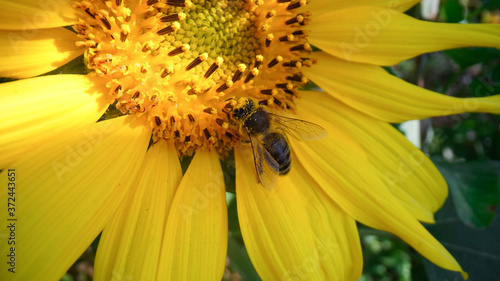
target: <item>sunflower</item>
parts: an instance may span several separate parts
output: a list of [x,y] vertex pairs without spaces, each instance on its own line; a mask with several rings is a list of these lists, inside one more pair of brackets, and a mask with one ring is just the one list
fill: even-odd
[[[15,223],[13,243],[2,247],[1,256],[16,256],[10,263],[2,262],[1,280],[58,280],[101,232],[94,272],[95,280],[221,280],[224,271],[228,234],[225,184],[230,178],[218,161],[234,151],[238,215],[245,244],[255,269],[264,280],[356,280],[362,273],[362,255],[356,222],[396,234],[436,265],[467,275],[451,255],[420,223],[433,223],[433,214],[447,197],[447,184],[429,159],[392,127],[389,123],[464,112],[500,113],[500,96],[460,99],[441,95],[415,86],[387,73],[383,68],[427,52],[469,46],[500,47],[500,26],[485,24],[439,24],[416,20],[402,13],[420,1],[343,0],[197,1],[181,0],[45,1],[2,1],[0,29],[0,76],[19,79],[0,85],[1,128],[0,144],[1,186],[7,186],[9,170],[17,173],[13,192],[0,194],[2,207],[13,197],[17,206],[9,216]],[[228,114],[229,103],[236,98],[252,99],[267,111],[319,124],[329,133],[325,139],[301,142],[289,139],[293,161],[290,173],[279,178],[273,190],[266,189],[259,183],[247,135]],[[35,77],[62,66],[83,55],[86,74],[58,74]],[[325,91],[299,91],[310,79]],[[184,175],[178,158],[194,155]],[[13,234],[2,227],[2,238]],[[314,53],[312,45],[322,50]]]

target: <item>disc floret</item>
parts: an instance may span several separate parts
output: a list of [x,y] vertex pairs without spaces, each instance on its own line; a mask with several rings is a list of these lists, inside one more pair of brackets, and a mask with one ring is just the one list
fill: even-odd
[[307,1],[214,1],[152,0],[133,3],[117,0],[109,1],[77,1],[74,6],[81,11],[81,18],[75,28],[81,39],[77,45],[86,47],[85,61],[92,74],[105,80],[114,104],[124,114],[135,114],[151,125],[154,140],[165,139],[173,140],[181,155],[188,155],[198,148],[217,149],[221,154],[231,150],[242,137],[237,127],[233,126],[225,108],[229,99],[237,97],[249,97],[274,110],[293,110],[298,87],[308,81],[300,72],[301,67],[312,65],[307,55],[312,51],[306,39],[307,33],[303,28],[309,17],[307,13],[299,12]]

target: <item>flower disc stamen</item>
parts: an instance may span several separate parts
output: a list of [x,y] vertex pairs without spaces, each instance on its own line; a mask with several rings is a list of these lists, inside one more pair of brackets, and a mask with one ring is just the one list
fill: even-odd
[[232,149],[243,137],[224,109],[231,98],[244,97],[253,98],[274,110],[294,109],[293,98],[297,96],[298,87],[307,82],[300,71],[300,67],[312,65],[307,55],[313,50],[306,40],[307,32],[300,28],[307,23],[308,14],[295,12],[307,1],[191,1],[175,0],[159,1],[155,0],[143,1],[132,7],[128,2],[116,1],[85,0],[73,4],[83,12],[75,28],[81,40],[76,44],[87,47],[85,58],[87,66],[95,75],[105,79],[116,107],[124,114],[136,114],[151,126],[154,140],[163,139],[173,140],[181,155],[190,155],[197,148],[215,149],[223,154]]

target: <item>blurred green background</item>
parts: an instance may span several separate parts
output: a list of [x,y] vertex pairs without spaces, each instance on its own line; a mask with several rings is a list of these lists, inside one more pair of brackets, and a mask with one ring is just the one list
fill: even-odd
[[[422,150],[430,156],[449,184],[450,195],[443,207],[436,215],[436,225],[425,225],[431,233],[450,251],[469,275],[471,280],[489,281],[500,280],[500,220],[498,215],[500,160],[500,116],[485,114],[464,114],[421,120],[414,129],[419,131]],[[391,73],[410,82],[437,92],[458,97],[476,97],[500,94],[500,51],[495,49],[477,48],[467,48],[427,54],[386,69]],[[460,274],[441,269],[429,262],[394,235],[358,225],[364,258],[364,272],[360,280],[364,281],[417,280],[441,281],[446,280],[463,280]],[[438,1],[430,0],[406,12],[417,18],[440,22],[500,23],[500,0],[470,1],[448,0]],[[244,247],[236,213],[236,201],[228,194],[229,208],[229,242],[227,264],[224,280],[260,280],[252,266]],[[62,279],[66,281],[85,281],[92,280],[93,265],[98,239],[93,243]],[[226,168],[230,169],[233,163],[225,162]],[[183,164],[187,165],[190,160],[185,160]]]

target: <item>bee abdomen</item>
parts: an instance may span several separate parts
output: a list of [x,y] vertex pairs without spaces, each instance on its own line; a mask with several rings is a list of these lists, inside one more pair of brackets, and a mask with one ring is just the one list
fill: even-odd
[[286,139],[283,135],[279,133],[273,132],[274,133],[269,133],[265,135],[263,139],[264,147],[278,164],[279,168],[278,174],[283,175],[287,174],[290,170],[291,166],[291,158],[289,146]]
[[288,157],[286,162],[282,163],[280,163],[279,174],[282,175],[286,175],[290,171],[291,165],[291,158],[289,153],[288,156]]

